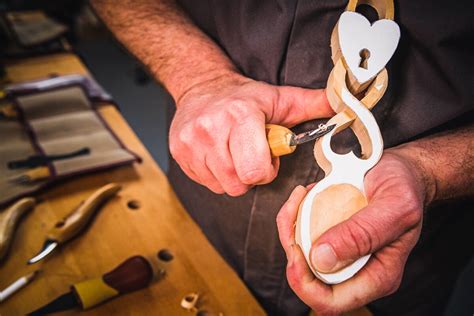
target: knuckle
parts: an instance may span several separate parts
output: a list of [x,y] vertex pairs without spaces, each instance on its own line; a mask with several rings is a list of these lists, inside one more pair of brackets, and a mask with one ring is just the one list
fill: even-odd
[[234,186],[236,187],[232,187],[228,189],[227,190],[227,194],[233,197],[241,196],[241,195],[245,194],[248,190],[249,189],[245,186]]
[[226,176],[229,177],[234,177],[236,176],[235,171],[235,169],[233,165],[226,164],[222,164],[217,167],[220,168],[222,173]]
[[272,170],[269,174],[262,172],[262,174],[261,179],[257,182],[260,184],[266,184],[270,183],[276,178],[278,173],[277,172]]
[[213,120],[210,116],[206,115],[201,115],[195,119],[195,126],[198,131],[202,131],[208,133],[212,133],[215,128],[215,125]]
[[367,223],[362,223],[357,220],[351,220],[350,224],[344,226],[346,231],[342,233],[344,243],[349,247],[357,249],[357,255],[362,256],[369,253],[373,248],[374,244],[374,233],[371,224]]
[[401,195],[402,201],[404,201],[405,208],[410,209],[414,209],[419,207],[421,203],[419,196],[419,194],[413,189],[407,189],[403,191]]
[[265,175],[263,171],[264,170],[258,169],[254,169],[256,170],[244,171],[241,177],[242,182],[248,184],[255,184],[260,182],[264,180],[265,179]]
[[403,222],[405,227],[413,227],[420,223],[422,219],[422,210],[419,206],[415,208],[411,209],[406,209],[405,213],[403,217]]
[[192,144],[194,136],[194,134],[192,128],[188,126],[184,126],[178,133],[178,140],[181,144],[185,144],[187,145]]
[[213,181],[206,180],[202,180],[201,183],[202,185],[206,187],[211,191],[217,194],[222,194],[226,192],[223,189],[217,182]]
[[212,191],[213,193],[221,195],[225,193],[225,191],[221,188],[214,187],[212,186],[208,186],[208,189]]
[[416,193],[412,192],[406,192],[404,198],[404,203],[402,213],[402,220],[405,227],[412,227],[417,225],[422,220],[423,208]]
[[236,99],[231,102],[230,103],[227,107],[227,111],[232,118],[238,121],[239,121],[243,118],[247,117],[251,114],[253,109],[249,103],[249,102],[240,99]]

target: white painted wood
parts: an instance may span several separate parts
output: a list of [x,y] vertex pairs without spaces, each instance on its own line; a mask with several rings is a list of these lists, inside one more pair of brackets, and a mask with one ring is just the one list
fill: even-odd
[[[383,140],[377,123],[369,110],[357,99],[348,91],[347,87],[342,87],[341,94],[341,98],[344,104],[355,113],[358,118],[367,131],[372,147],[372,154],[366,159],[361,159],[355,156],[353,152],[341,155],[333,152],[330,145],[332,136],[336,133],[338,127],[318,140],[316,146],[318,146],[323,157],[330,164],[330,168],[325,167],[326,177],[314,186],[309,192],[302,203],[300,210],[300,219],[298,223],[301,226],[297,230],[300,235],[295,239],[298,241],[307,261],[313,272],[318,278],[328,284],[338,284],[350,278],[362,268],[369,259],[370,255],[365,256],[359,259],[351,265],[335,273],[328,274],[319,272],[312,266],[310,258],[310,252],[312,244],[311,235],[311,217],[313,201],[317,195],[332,185],[343,184],[351,184],[365,195],[364,184],[364,177],[367,171],[371,169],[380,159],[383,152]],[[334,123],[338,123],[338,117],[337,115],[328,122],[328,126]],[[318,163],[322,160],[317,158]]]
[[[359,83],[364,83],[374,78],[383,69],[394,54],[400,38],[400,28],[394,21],[386,19],[379,20],[372,24],[361,14],[354,12],[344,12],[341,16],[338,25],[338,35],[340,48],[347,65],[351,72]],[[367,49],[370,53],[367,63],[367,69],[359,67],[361,60],[360,53],[363,49]]]

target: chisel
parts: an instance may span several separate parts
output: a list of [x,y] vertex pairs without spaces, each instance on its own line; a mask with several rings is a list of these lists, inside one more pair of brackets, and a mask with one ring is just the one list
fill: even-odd
[[60,245],[68,241],[82,232],[98,210],[104,203],[115,195],[121,189],[120,185],[112,183],[104,186],[93,193],[90,197],[85,200],[75,209],[63,219],[56,223],[52,229],[48,233],[42,249],[39,253],[28,261],[28,264],[33,264],[43,259]]
[[[111,271],[98,278],[88,280],[72,285],[70,291],[58,297],[44,306],[28,314],[29,315],[43,315],[67,310],[76,308],[87,309],[95,306],[105,301],[126,293],[142,289],[149,285],[154,277],[154,270],[152,264],[142,256],[132,256]],[[163,270],[161,270],[159,274],[163,274]]]
[[332,125],[328,126],[324,124],[320,124],[317,129],[311,130],[297,135],[287,128],[279,125],[269,124],[265,124],[267,139],[270,149],[271,153],[273,157],[277,157],[293,153],[297,145],[311,141],[321,137],[330,132],[337,125]]

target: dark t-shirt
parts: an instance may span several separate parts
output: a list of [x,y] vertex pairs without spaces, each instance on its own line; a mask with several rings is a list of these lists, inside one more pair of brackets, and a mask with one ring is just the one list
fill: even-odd
[[[381,127],[385,143],[389,147],[400,143],[458,117],[474,109],[474,49],[474,1],[433,1],[425,0],[409,1],[396,1],[396,20],[401,28],[401,41],[393,59],[388,66],[390,81],[388,95],[376,108],[374,113]],[[220,45],[244,75],[273,84],[317,88],[325,87],[329,73],[333,66],[329,44],[331,32],[347,2],[338,0],[324,1],[307,0],[303,1],[290,0],[284,1],[204,1],[180,0],[182,4],[199,26]]]
[[[474,1],[405,1],[395,2],[396,20],[401,29],[401,39],[398,49],[388,66],[389,88],[373,112],[380,126],[386,148],[459,124],[473,121],[474,99],[474,51],[472,47],[474,40]],[[273,0],[209,1],[179,0],[181,4],[198,26],[218,44],[245,76],[277,85],[290,85],[311,88],[324,88],[332,65],[329,43],[331,32],[348,2],[339,0],[322,1],[310,0]],[[270,314],[305,314],[308,310],[289,289],[284,276],[286,259],[279,243],[274,217],[295,185],[311,183],[322,177],[323,173],[315,163],[311,144],[300,148],[292,155],[282,159],[278,178],[269,185],[256,187],[241,198],[216,195],[186,178],[174,161],[170,166],[170,178],[180,199],[214,245],[236,270]],[[474,222],[471,202],[458,201],[431,209],[426,217],[421,240],[409,258],[400,290],[396,294],[371,304],[372,311],[385,315],[435,315],[441,313],[457,275],[474,251],[473,242],[459,250],[459,240],[470,240],[469,228]],[[354,138],[348,133],[337,138],[336,143],[341,151],[357,147]],[[305,122],[295,128],[296,132],[315,127],[320,121]]]

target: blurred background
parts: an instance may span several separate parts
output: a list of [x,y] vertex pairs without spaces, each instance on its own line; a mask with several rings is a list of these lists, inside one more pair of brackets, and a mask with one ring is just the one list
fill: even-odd
[[139,63],[121,47],[93,12],[87,1],[81,0],[0,0],[0,14],[9,11],[17,11],[42,10],[51,18],[67,27],[67,31],[64,35],[71,45],[72,50],[80,56],[95,78],[113,97],[119,107],[122,114],[165,173],[168,169],[168,152],[166,118],[167,108],[173,101],[163,88],[150,77]]

